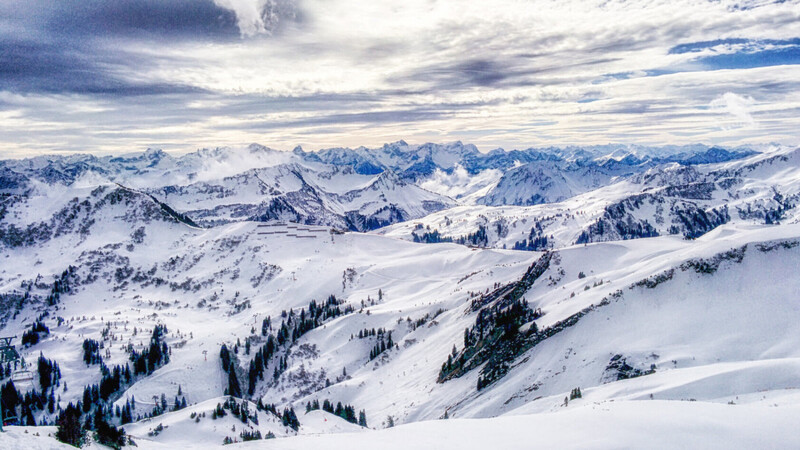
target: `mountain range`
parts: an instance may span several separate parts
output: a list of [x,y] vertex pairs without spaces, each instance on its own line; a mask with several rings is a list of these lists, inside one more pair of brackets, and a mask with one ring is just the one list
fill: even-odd
[[[0,161],[0,327],[28,364],[27,369],[4,367],[0,374],[4,416],[21,425],[0,436],[0,445],[54,447],[55,422],[70,411],[95,430],[104,419],[143,448],[200,448],[269,437],[277,448],[316,446],[331,448],[497,445],[510,448],[563,446],[583,449],[596,441],[641,447],[641,429],[659,429],[665,440],[652,446],[799,445],[789,422],[798,414],[800,281],[795,272],[800,263],[800,149],[791,147],[607,146],[481,151],[463,143],[410,145],[402,141],[375,148],[277,151],[261,146],[205,149],[179,156],[156,150],[120,156],[71,155]],[[711,441],[706,428],[725,431]]]

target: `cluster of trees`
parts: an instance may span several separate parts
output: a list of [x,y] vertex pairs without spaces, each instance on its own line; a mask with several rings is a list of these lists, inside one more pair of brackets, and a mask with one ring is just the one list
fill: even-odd
[[445,310],[439,307],[433,314],[427,313],[424,316],[412,321],[412,320],[409,316],[406,320],[412,332],[421,326],[422,326],[430,320],[434,319],[444,312]]
[[582,394],[579,386],[576,388],[572,389],[570,394],[569,399],[572,400],[579,398],[582,398]]
[[[278,347],[276,339],[273,335],[269,335],[266,344],[256,351],[254,358],[250,362],[248,373],[248,394],[253,395],[258,380],[264,380],[264,372],[267,367],[270,360],[275,353]],[[278,357],[273,375],[275,379],[285,368],[286,364],[285,357]]]
[[129,365],[126,362],[125,366],[116,365],[110,370],[106,365],[101,363],[100,369],[101,371],[101,378],[98,390],[100,398],[107,401],[112,395],[120,390],[122,386],[130,384],[133,378]]
[[283,425],[291,428],[296,431],[300,428],[300,423],[294,410],[292,407],[284,408],[281,418]]
[[[35,411],[46,411],[53,415],[60,407],[56,398],[55,389],[61,386],[61,371],[57,362],[46,358],[40,353],[37,363],[38,380],[41,391],[31,389],[23,395],[16,387],[12,379],[7,382],[0,389],[0,403],[2,403],[2,414],[6,421],[12,423],[33,426],[37,425],[34,415]],[[0,377],[13,374],[11,368],[7,365],[4,370],[0,365]],[[40,424],[47,424],[46,416]],[[66,383],[63,388],[66,390]]]
[[51,387],[60,385],[61,373],[59,366],[55,361],[46,359],[41,352],[40,354],[37,365],[39,376],[40,385],[43,392],[45,392]]
[[242,393],[238,377],[236,374],[236,368],[234,360],[232,357],[230,352],[225,344],[222,344],[220,352],[220,357],[222,368],[228,375],[229,383],[228,381],[228,386],[225,390],[225,395],[228,395],[240,398],[242,397]]
[[63,271],[61,275],[55,280],[51,291],[46,299],[47,304],[50,306],[55,306],[60,300],[61,293],[68,293],[70,290],[70,279],[75,275],[76,267],[71,265],[67,269]]
[[[438,229],[434,229],[433,231],[427,231],[420,235],[412,233],[413,241],[419,243],[432,243],[449,242],[453,242],[453,238],[444,236],[441,235]],[[427,228],[430,230],[430,227]]]
[[[84,442],[87,432],[93,431],[98,442],[113,448],[118,448],[126,443],[124,430],[117,428],[112,422],[116,416],[121,424],[131,423],[136,406],[136,397],[126,400],[125,406],[113,408],[111,404],[115,395],[125,387],[135,381],[136,375],[148,375],[160,366],[169,362],[169,348],[163,340],[168,331],[165,325],[159,324],[154,327],[148,347],[139,353],[129,346],[130,360],[133,364],[133,370],[129,364],[108,367],[103,363],[99,353],[100,345],[97,341],[86,339],[83,344],[84,360],[87,364],[100,364],[101,379],[98,384],[89,385],[84,388],[82,400],[74,404],[70,403],[67,408],[59,412],[56,422],[58,429],[57,438],[63,442],[77,446]],[[162,414],[169,409],[166,397],[162,392],[160,402],[155,402],[151,413],[144,413],[144,417],[152,417]],[[186,408],[186,399],[181,397],[180,386],[172,410]],[[136,416],[136,421],[144,418],[141,414]],[[42,366],[40,362],[40,377]]]
[[243,442],[255,440],[259,440],[263,439],[263,437],[259,429],[253,432],[250,432],[245,430],[240,433],[240,437],[242,441]]
[[604,240],[625,240],[654,237],[660,236],[658,232],[647,220],[635,221],[628,217],[627,220],[619,219],[610,219],[602,217],[586,229],[582,231],[576,241],[576,244],[584,244],[601,240],[604,235],[612,236]]
[[324,303],[319,306],[314,299],[309,304],[307,313],[304,307],[297,315],[291,309],[288,314],[284,311],[282,315],[287,321],[282,320],[276,337],[281,345],[288,341],[294,341],[309,331],[319,326],[327,320],[354,312],[354,308],[348,305],[343,308],[341,306],[344,302],[337,299],[334,295],[330,295]]
[[[291,406],[284,409],[282,413],[279,413],[275,404],[268,404],[264,405],[261,399],[259,399],[255,409],[269,413],[281,419],[283,425],[291,428],[296,431],[299,429],[300,423],[294,410]],[[236,402],[232,397],[225,403],[230,403],[231,407],[230,409],[235,407]],[[218,404],[218,411],[216,411],[219,417],[224,416],[224,411]],[[249,418],[256,424],[258,424],[257,413],[253,416]],[[242,402],[242,407],[246,411],[246,402]],[[244,417],[240,417],[244,423],[247,423]],[[235,409],[231,409],[233,410],[235,415]]]
[[140,353],[130,347],[130,359],[133,363],[135,376],[140,374],[149,375],[160,366],[168,363],[170,351],[168,346],[164,340],[164,336],[169,332],[165,324],[159,324],[154,327],[149,346]]
[[[89,386],[84,390],[83,402],[71,403],[64,409],[59,406],[55,394],[55,388],[60,386],[60,369],[57,362],[48,359],[40,354],[37,365],[39,383],[42,389],[41,393],[31,389],[23,396],[15,387],[13,381],[6,382],[0,391],[3,408],[3,416],[15,423],[33,426],[48,423],[45,417],[40,424],[36,423],[33,412],[46,410],[50,414],[57,414],[55,422],[58,428],[57,438],[63,442],[76,446],[84,444],[88,431],[93,431],[96,438],[100,443],[117,449],[125,443],[124,431],[117,428],[108,421],[113,415],[111,407],[101,402],[100,388],[96,385]],[[121,412],[117,407],[117,417]]]
[[2,403],[3,417],[7,423],[35,426],[37,425],[33,413],[36,411],[43,411],[46,407],[51,413],[55,411],[55,398],[51,390],[50,396],[39,392],[34,389],[30,390],[23,395],[16,387],[12,379],[4,384],[0,390],[0,400]]
[[[245,430],[240,433],[241,442],[266,439],[274,439],[276,436],[270,430],[264,437],[258,429],[252,432]],[[223,441],[223,445],[237,443],[240,442],[228,436],[226,436]]]
[[95,438],[101,444],[113,448],[118,449],[126,444],[125,429],[118,428],[108,421],[110,414],[106,408],[101,407],[96,409],[93,415],[89,415],[83,420],[84,415],[80,402],[76,405],[69,403],[66,409],[60,412],[56,420],[57,429],[56,438],[61,442],[78,447],[82,446],[86,440],[86,436],[89,431],[94,431]]
[[[234,397],[230,397],[223,403],[218,403],[216,407],[212,412],[212,419],[215,420],[227,416],[226,410],[230,411],[232,415],[242,421],[245,425],[251,422],[257,425],[259,424],[257,411],[250,412],[247,401],[238,402]],[[261,407],[257,406],[257,410],[261,409]],[[277,416],[279,415],[273,412]]]
[[543,250],[551,247],[552,245],[551,241],[553,238],[552,234],[551,236],[537,236],[530,239],[524,239],[521,241],[516,241],[513,248],[514,250],[537,251]]
[[[474,327],[465,329],[463,338],[464,350],[459,353],[455,345],[440,369],[439,379],[440,383],[453,376],[459,376],[464,369],[468,370],[487,361],[499,347],[508,346],[517,336],[520,326],[534,320],[538,317],[537,312],[530,309],[526,300],[522,298],[509,302],[498,302],[491,306],[479,309]],[[490,380],[478,379],[478,389],[482,389]],[[536,333],[538,329],[537,324],[533,323],[528,333]]]
[[[111,368],[107,367],[99,356],[99,345],[96,341],[90,340],[84,341],[84,361],[88,364],[98,361],[100,365],[101,378],[98,384],[89,385],[84,388],[82,408],[84,413],[88,413],[93,409],[100,409],[107,403],[114,400],[114,396],[127,386],[134,382],[137,375],[147,375],[157,368],[169,362],[169,350],[163,338],[167,331],[166,326],[158,324],[154,327],[149,347],[140,353],[131,349],[130,359],[133,363],[133,371],[128,363],[124,365],[115,365]],[[116,408],[116,416],[120,418],[123,424],[132,422],[135,405],[135,399],[133,403],[126,401],[126,405],[122,409]],[[167,410],[166,401],[166,396],[162,394],[162,405],[156,404],[153,409],[151,416],[157,416]],[[185,398],[181,403],[176,396],[175,406],[185,405]],[[142,416],[137,416],[138,420]]]
[[126,399],[126,402],[121,409],[120,414],[120,421],[122,425],[127,424],[133,422],[133,411],[135,410],[136,406],[135,396],[133,396],[129,399]]
[[21,341],[22,345],[28,347],[37,344],[40,340],[42,335],[48,335],[50,331],[41,318],[32,323],[28,330],[23,333]]
[[388,349],[391,349],[394,345],[391,334],[391,330],[390,332],[378,334],[378,338],[376,344],[372,349],[370,353],[369,360],[372,360],[376,358],[382,353]]
[[[673,207],[673,212],[676,216],[677,220],[684,226],[684,239],[694,239],[703,235],[719,226],[731,221],[727,206],[724,206],[719,209],[716,208],[706,211],[694,205],[684,203],[683,208],[677,205]],[[679,231],[678,227],[672,226],[669,233],[675,234]]]
[[487,228],[483,225],[479,225],[478,230],[465,236],[461,236],[455,239],[451,237],[441,235],[438,229],[431,230],[429,225],[423,234],[412,233],[413,241],[419,243],[437,243],[446,242],[450,243],[454,242],[463,245],[468,245],[480,247],[484,247],[488,246],[488,239]]
[[355,409],[352,405],[344,404],[338,401],[335,407],[327,398],[323,402],[321,407],[319,401],[315,399],[313,402],[306,402],[306,412],[322,409],[322,410],[340,417],[352,423],[365,427],[367,426],[366,414],[364,410],[361,410],[356,419]]
[[545,236],[541,223],[537,221],[531,229],[527,238],[520,241],[515,242],[514,246],[514,250],[539,251],[550,248],[552,245],[553,236]]
[[[88,433],[92,432],[97,441],[114,449],[126,444],[125,432],[112,424],[116,416],[122,424],[132,422],[135,399],[126,402],[124,406],[113,408],[111,404],[115,393],[134,381],[136,374],[148,374],[169,360],[169,351],[163,339],[168,330],[161,324],[153,329],[150,346],[140,353],[131,350],[131,359],[134,363],[134,370],[128,365],[117,365],[110,369],[102,361],[99,354],[100,343],[93,340],[84,340],[84,361],[88,364],[100,364],[101,378],[99,383],[85,387],[82,400],[68,405],[65,409],[61,408],[56,399],[55,388],[61,386],[61,371],[58,363],[40,354],[37,363],[38,380],[42,391],[31,390],[23,396],[15,387],[13,381],[6,382],[0,389],[4,417],[15,423],[27,425],[37,425],[34,416],[35,411],[45,411],[56,415],[55,422],[58,428],[57,437],[63,442],[77,446],[84,443]],[[144,417],[161,414],[168,409],[166,396],[162,393],[160,405],[157,401],[152,413]],[[32,326],[29,334],[46,332],[47,328],[40,318]],[[186,408],[186,398],[179,399],[181,394],[180,389],[171,410]],[[11,367],[0,367],[0,376],[11,373]],[[43,417],[41,424],[47,424],[47,416]]]
[[83,358],[84,362],[88,365],[99,364],[103,362],[102,358],[100,354],[100,343],[92,339],[85,339],[83,343]]
[[466,236],[462,236],[457,239],[456,242],[463,245],[469,245],[479,247],[484,247],[488,246],[488,238],[487,229],[484,225],[480,225],[477,231]]
[[[273,367],[273,379],[277,379],[289,367],[285,354],[285,349],[306,333],[322,325],[325,321],[354,312],[354,308],[349,305],[342,307],[343,301],[338,300],[334,295],[330,295],[323,304],[318,304],[314,299],[309,303],[308,308],[301,308],[299,314],[292,309],[281,313],[281,322],[276,332],[272,332],[272,322],[271,317],[266,317],[262,322],[261,333],[262,337],[266,337],[266,341],[255,353],[249,364],[247,375],[247,392],[249,396],[254,395],[258,381],[264,379],[265,373],[272,361]],[[229,381],[226,395],[242,398],[241,384],[236,373],[236,363],[233,356],[227,346],[223,344],[220,351],[220,357],[223,370],[228,374]],[[246,353],[250,354],[250,337],[245,341]],[[238,354],[239,344],[237,340],[233,354]]]
[[376,329],[374,328],[370,329],[364,328],[366,329],[360,330],[357,336],[360,339],[366,338],[372,336],[381,336],[385,333],[385,329],[381,328]]
[[69,403],[67,407],[61,413],[56,420],[57,429],[56,438],[62,442],[77,447],[81,447],[85,440],[85,431],[81,419],[82,413],[80,407]]

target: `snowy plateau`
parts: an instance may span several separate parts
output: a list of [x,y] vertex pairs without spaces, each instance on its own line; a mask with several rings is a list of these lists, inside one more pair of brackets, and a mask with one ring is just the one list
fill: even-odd
[[[144,449],[209,448],[229,444],[237,448],[404,448],[800,448],[800,433],[800,148],[771,145],[739,147],[613,145],[483,152],[464,143],[411,145],[401,141],[375,148],[277,151],[263,146],[208,149],[178,156],[155,150],[120,156],[71,155],[0,161],[0,336],[8,336],[27,366],[6,362],[0,372],[5,432],[0,434],[0,448],[72,448],[56,440],[57,427],[84,429],[83,447],[103,448],[121,443]],[[107,441],[117,426],[126,437]]]

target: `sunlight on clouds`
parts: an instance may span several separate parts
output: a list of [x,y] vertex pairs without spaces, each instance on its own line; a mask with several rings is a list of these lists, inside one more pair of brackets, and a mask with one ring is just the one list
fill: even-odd
[[[116,146],[128,150],[153,144],[181,147],[261,143],[280,148],[373,145],[396,140],[465,140],[483,149],[625,141],[648,144],[736,141],[754,138],[797,140],[797,116],[783,112],[799,106],[800,65],[784,64],[711,70],[707,59],[720,56],[742,57],[761,51],[793,51],[800,14],[799,1],[767,2],[656,0],[646,2],[555,0],[477,2],[413,0],[398,3],[351,0],[214,0],[214,4],[233,12],[240,36],[217,39],[141,40],[130,37],[102,41],[97,51],[112,93],[93,93],[97,86],[77,87],[78,92],[61,93],[54,87],[19,95],[0,90],[2,109],[20,111],[24,121],[4,123],[3,143],[36,142],[24,134],[30,124],[55,124],[76,134],[60,137],[55,133],[37,137],[45,145],[79,142],[85,151]],[[143,94],[125,94],[128,85],[134,93],[143,86]]]
[[723,111],[727,113],[735,119],[735,126],[740,127],[756,127],[756,122],[750,113],[755,103],[754,98],[747,96],[741,96],[731,92],[727,92],[722,95],[714,99],[710,104],[711,108],[719,111]]
[[264,1],[246,0],[213,0],[217,5],[235,12],[240,31],[243,36],[253,36],[259,34],[267,33],[269,31],[265,28],[265,24],[260,12]]

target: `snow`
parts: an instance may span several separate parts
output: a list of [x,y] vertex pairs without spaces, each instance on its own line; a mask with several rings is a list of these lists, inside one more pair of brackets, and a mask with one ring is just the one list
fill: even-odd
[[[734,213],[737,208],[773,205],[776,189],[788,198],[800,192],[797,152],[785,151],[684,171],[673,166],[602,187],[554,204],[531,206],[457,206],[372,233],[342,233],[330,227],[281,222],[258,223],[242,219],[208,228],[190,227],[171,218],[143,192],[120,189],[92,173],[63,188],[38,181],[29,200],[10,205],[4,224],[54,223],[52,234],[27,246],[0,248],[0,294],[21,293],[29,284],[31,297],[15,316],[15,304],[4,304],[2,334],[20,336],[41,313],[52,332],[37,345],[19,349],[29,363],[42,354],[61,365],[60,406],[80,400],[84,386],[99,382],[100,368],[83,363],[81,344],[88,337],[102,342],[106,365],[129,363],[126,346],[143,349],[155,324],[167,324],[170,362],[125,388],[114,401],[119,406],[136,396],[136,416],[152,410],[152,397],[165,394],[171,406],[180,386],[189,407],[124,426],[141,448],[208,448],[247,429],[277,435],[275,441],[236,444],[249,447],[503,448],[714,447],[797,447],[800,439],[791,432],[800,413],[800,324],[796,319],[800,313],[800,222],[793,206],[779,225],[765,225],[762,219]],[[437,384],[438,371],[453,347],[463,348],[463,333],[477,318],[469,306],[472,296],[516,280],[543,254],[501,249],[526,236],[536,220],[557,240],[549,268],[524,295],[530,306],[545,313],[534,322],[541,330],[587,310],[576,322],[509,361],[509,372],[481,391],[476,390],[479,369]],[[356,311],[328,320],[293,343],[287,356],[287,370],[275,379],[270,365],[251,398],[250,412],[258,400],[296,409],[301,425],[297,435],[265,411],[258,412],[258,424],[244,424],[230,414],[214,421],[209,414],[223,398],[228,379],[219,362],[219,348],[249,339],[259,349],[261,321],[269,315],[275,330],[284,311],[298,312],[312,300],[323,302],[331,294]],[[610,204],[645,193],[682,185],[695,177],[716,181],[734,177],[740,181],[697,203],[706,208],[728,205],[733,220],[693,240],[666,234],[653,238],[574,245],[575,237]],[[295,190],[305,182],[327,191],[330,211],[372,211],[386,203],[409,205],[408,211],[423,216],[422,200],[442,198],[388,171],[369,176],[305,160],[294,174],[286,164],[249,170],[211,184],[230,190],[229,198],[258,203],[263,195],[257,178]],[[418,223],[454,236],[472,233],[480,223],[490,229],[490,248],[474,248],[453,244],[418,244],[407,241]],[[57,448],[51,427],[12,427],[0,437],[0,448]],[[327,400],[366,411],[369,430],[322,411],[305,412],[306,402]],[[72,264],[81,283],[49,309],[43,302],[54,278]],[[201,193],[202,184],[188,183],[191,193],[168,202],[179,211],[223,205],[221,198]],[[224,152],[203,151],[179,164],[154,151],[144,158],[177,171],[200,167],[193,159],[224,158]],[[376,339],[356,337],[366,327],[390,330],[396,346],[369,360]],[[620,381],[607,366],[619,354],[633,367],[656,373]],[[240,347],[236,357],[240,383],[253,356]],[[658,208],[646,203],[635,216],[655,219]],[[471,189],[487,179],[441,181]],[[695,270],[701,259],[711,264],[717,259],[716,271]],[[564,398],[578,386],[584,396],[564,404]],[[53,415],[37,411],[37,420],[52,423]],[[640,282],[658,278],[662,281],[649,288]],[[415,329],[412,323],[427,316],[427,321]],[[383,430],[390,418],[399,426]],[[35,380],[18,389],[38,388]],[[144,171],[146,160],[131,162]],[[456,161],[451,154],[439,163]]]
[[[792,448],[800,446],[800,437],[794,432],[800,409],[797,405],[733,405],[697,402],[674,402],[654,400],[637,401],[575,402],[557,412],[529,415],[511,415],[488,419],[456,419],[420,422],[377,431],[321,434],[235,444],[233,448],[253,449],[257,448],[290,449],[322,448],[331,449],[373,448],[390,449],[425,448],[451,449],[484,448],[522,449],[567,448],[583,449],[620,448]],[[0,448],[54,449],[74,448],[59,443],[44,435],[42,428],[20,427],[7,427],[8,432],[0,435]],[[135,442],[140,449],[176,448],[172,445],[140,439]],[[179,444],[181,448],[211,448],[213,443],[196,442]]]
[[[398,223],[372,232],[410,240],[426,231],[438,230],[442,236],[456,238],[473,233],[481,226],[486,227],[489,241],[487,246],[495,248],[513,248],[515,243],[528,238],[532,228],[536,225],[542,228],[541,236],[551,237],[550,244],[556,249],[574,244],[582,232],[599,219],[609,219],[608,207],[623,205],[624,217],[614,217],[612,222],[645,221],[661,235],[671,234],[671,227],[679,227],[679,234],[683,234],[685,226],[680,215],[674,211],[689,206],[708,212],[713,209],[728,211],[731,222],[743,225],[764,224],[766,212],[783,208],[783,222],[796,223],[800,220],[796,207],[786,208],[784,204],[796,205],[800,198],[800,149],[777,148],[736,161],[698,166],[660,166],[634,176],[609,179],[607,186],[588,176],[577,177],[578,186],[570,186],[570,173],[553,169],[549,172],[534,174],[537,166],[530,165],[505,173],[509,180],[499,182],[497,191],[480,201],[495,199],[487,204],[500,206],[464,205],[438,211],[421,218]],[[509,206],[538,193],[550,199],[545,203],[532,206]],[[617,240],[621,239],[612,229],[606,236],[594,236],[594,240]],[[685,189],[687,193],[682,195],[679,189]]]
[[227,415],[220,418],[212,419],[212,412],[218,404],[224,404],[227,396],[207,400],[178,411],[168,413],[151,419],[147,419],[124,426],[126,434],[133,438],[137,445],[145,448],[150,444],[161,444],[173,447],[183,448],[200,443],[204,445],[221,444],[226,436],[241,442],[239,434],[244,431],[251,432],[260,431],[263,437],[270,433],[278,437],[284,437],[297,434],[292,429],[283,426],[280,419],[270,413],[256,410],[256,405],[248,402],[250,414],[258,414],[258,425],[248,420],[247,424],[232,414],[230,410],[225,410]]
[[298,417],[301,422],[300,435],[321,435],[339,433],[356,433],[368,431],[367,429],[351,423],[337,416],[321,410],[315,410],[302,414]]
[[454,449],[481,448],[525,449],[542,448],[573,448],[577,449],[598,448],[736,448],[795,447],[800,444],[800,438],[793,432],[800,410],[797,406],[779,408],[760,406],[735,406],[690,402],[641,401],[637,402],[609,402],[568,407],[563,411],[545,414],[500,417],[491,419],[461,419],[421,422],[379,431],[352,435],[340,434],[282,439],[267,443],[245,443],[241,448],[268,448],[285,449],[322,448],[331,449],[370,448],[395,449],[420,448]]

